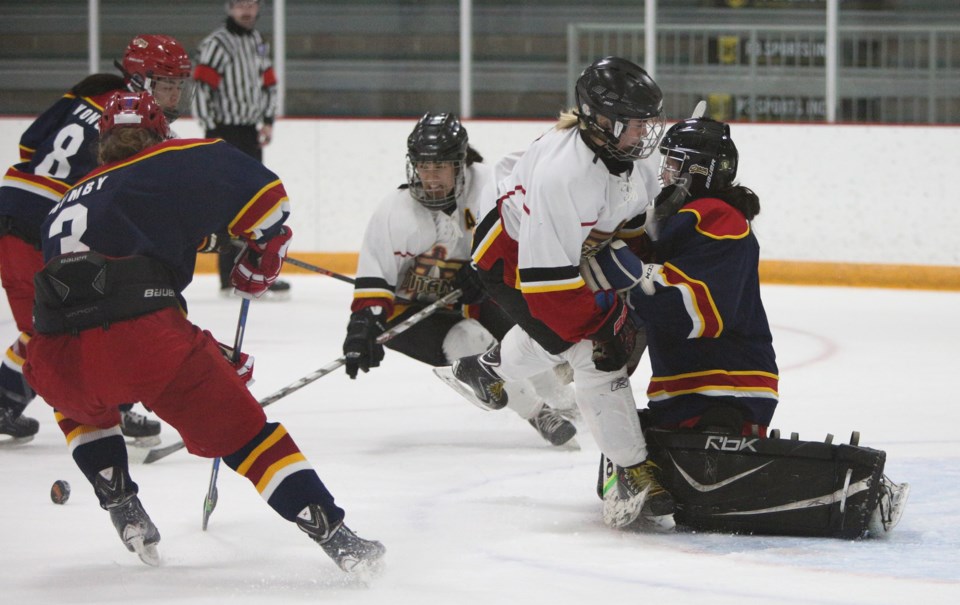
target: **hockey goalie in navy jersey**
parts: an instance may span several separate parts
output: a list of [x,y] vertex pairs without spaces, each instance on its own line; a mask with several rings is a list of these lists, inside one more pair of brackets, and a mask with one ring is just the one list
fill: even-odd
[[[0,276],[21,336],[8,350],[0,369],[0,433],[22,441],[30,439],[40,427],[36,420],[20,415],[34,396],[32,389],[23,381],[21,366],[33,328],[31,317],[34,297],[33,276],[43,265],[40,250],[40,226],[63,193],[97,166],[95,149],[102,109],[108,99],[117,91],[149,91],[171,122],[188,103],[191,64],[188,54],[173,37],[162,35],[137,35],[129,42],[121,61],[115,61],[123,76],[105,73],[89,75],[37,117],[23,134],[19,142],[20,162],[10,167],[0,182]],[[159,442],[160,423],[135,412],[127,405],[123,409],[121,426],[125,436],[135,438],[135,445],[150,446]]]
[[159,564],[159,532],[140,502],[120,433],[118,405],[138,400],[179,431],[189,452],[206,457],[221,457],[227,466],[249,479],[270,507],[309,535],[345,571],[376,571],[385,551],[380,543],[359,538],[343,524],[344,514],[282,424],[267,421],[261,406],[246,388],[252,373],[252,357],[235,353],[186,319],[186,303],[182,294],[193,277],[197,252],[210,233],[228,232],[246,243],[230,278],[239,295],[257,299],[278,278],[292,233],[284,224],[290,207],[282,181],[264,166],[220,139],[171,140],[163,113],[148,93],[116,93],[106,104],[100,123],[99,166],[68,190],[42,226],[42,248],[46,265],[36,277],[35,334],[28,351],[24,374],[48,404],[56,409],[58,422],[78,467],[90,482],[102,508],[108,511],[122,542],[148,564]]
[[[759,198],[752,190],[735,182],[740,158],[728,125],[706,118],[691,118],[671,127],[660,142],[662,191],[646,212],[646,221],[642,262],[624,242],[616,240],[582,266],[583,277],[597,290],[614,289],[624,294],[637,323],[644,326],[652,373],[647,392],[648,408],[640,414],[652,457],[659,463],[663,483],[677,501],[676,522],[693,529],[848,538],[883,535],[897,525],[908,494],[908,484],[896,484],[882,474],[886,454],[854,443],[841,445],[765,437],[778,402],[779,376],[770,328],[761,298],[759,278],[759,246],[751,224],[760,211]],[[604,485],[618,472],[616,463],[602,456],[597,487],[602,498]]]

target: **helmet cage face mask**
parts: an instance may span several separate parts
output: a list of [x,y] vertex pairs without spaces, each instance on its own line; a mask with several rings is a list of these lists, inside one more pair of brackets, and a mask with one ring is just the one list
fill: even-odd
[[169,122],[176,120],[180,115],[187,113],[194,91],[191,75],[192,64],[186,51],[174,38],[164,35],[147,34],[134,37],[127,47],[120,67],[132,91],[146,91],[152,94],[164,112]]
[[[407,183],[411,196],[422,205],[431,210],[443,210],[454,204],[463,193],[465,186],[465,168],[468,149],[468,136],[466,130],[455,115],[444,113],[427,113],[420,119],[408,138],[406,164]],[[447,178],[442,174],[445,168],[452,169],[452,182],[444,183],[450,187],[438,195],[437,184]]]
[[688,176],[691,193],[696,196],[702,196],[714,193],[732,184],[736,177],[738,164],[738,152],[729,134],[729,126],[707,118],[698,118],[683,121],[671,127],[665,135],[660,147],[662,156],[660,166],[660,179],[663,186],[674,184],[684,176]]
[[[406,164],[407,183],[410,194],[415,200],[429,210],[442,210],[456,204],[465,189],[465,179],[464,162],[459,160],[454,161],[424,162],[418,162],[408,154]],[[426,180],[428,184],[435,183],[443,180],[442,172],[445,168],[452,170],[452,186],[440,192],[433,186],[425,186],[423,175],[427,175]]]
[[[643,119],[616,117],[612,118],[605,116],[604,122],[613,124],[607,127],[592,115],[593,111],[588,105],[581,105],[580,110],[581,120],[585,124],[588,135],[593,136],[599,143],[606,154],[615,160],[631,162],[649,157],[656,149],[664,130],[665,121],[662,115],[651,118]],[[630,133],[631,125],[634,131],[641,129],[643,134],[631,144],[624,144],[623,139],[625,134],[629,134],[631,139],[635,137]]]

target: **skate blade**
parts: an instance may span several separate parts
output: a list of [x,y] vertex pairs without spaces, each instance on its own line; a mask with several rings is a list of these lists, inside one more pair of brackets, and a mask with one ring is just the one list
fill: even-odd
[[479,408],[485,411],[493,411],[495,410],[477,398],[472,389],[464,385],[453,375],[453,370],[449,367],[439,367],[433,369],[433,373],[445,383],[460,394],[460,395]]
[[128,438],[127,443],[128,446],[139,448],[151,448],[161,444],[161,438],[158,436],[147,436],[145,437]]
[[289,290],[282,292],[275,292],[268,290],[258,299],[259,301],[274,302],[285,302],[291,300],[291,294]]
[[29,435],[31,436],[19,437],[12,437],[4,439],[0,439],[0,448],[7,447],[14,447],[26,444],[34,439],[35,435]]
[[567,441],[561,444],[557,445],[553,445],[551,444],[554,449],[569,451],[577,451],[581,450],[581,447],[577,440],[575,436]]
[[673,514],[668,515],[652,516],[641,515],[638,520],[633,529],[644,532],[659,533],[670,533],[674,531],[676,526]]
[[384,557],[381,556],[373,559],[367,559],[342,567],[343,571],[347,572],[351,577],[355,578],[364,584],[368,584],[383,574],[385,570],[385,564]]
[[629,499],[620,498],[617,494],[619,488],[615,483],[605,494],[603,500],[603,522],[612,529],[624,529],[635,523],[641,515],[642,508],[649,490],[649,487],[633,498]]
[[156,544],[144,544],[143,537],[136,537],[130,539],[128,543],[133,549],[139,557],[142,562],[148,565],[155,567],[160,566],[161,558]]

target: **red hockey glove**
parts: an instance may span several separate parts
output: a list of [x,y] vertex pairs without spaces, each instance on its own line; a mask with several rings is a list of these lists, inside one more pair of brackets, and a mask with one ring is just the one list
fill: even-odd
[[239,296],[250,299],[260,298],[272,284],[277,280],[292,237],[292,230],[284,225],[278,235],[262,243],[252,242],[247,243],[246,247],[239,257],[230,276],[231,282]]
[[238,375],[248,388],[254,384],[253,373],[255,358],[245,353],[241,352],[238,360],[234,361],[234,348],[218,342],[219,349],[225,358],[236,370]]

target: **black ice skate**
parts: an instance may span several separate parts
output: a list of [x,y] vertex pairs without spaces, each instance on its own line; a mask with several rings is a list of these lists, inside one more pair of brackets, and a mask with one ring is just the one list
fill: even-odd
[[576,443],[573,439],[577,432],[576,427],[556,410],[545,404],[541,404],[540,408],[534,416],[527,420],[538,432],[542,437],[554,446],[561,446],[566,444],[575,445]]
[[675,504],[673,498],[661,485],[658,478],[659,467],[649,459],[640,464],[626,468],[617,466],[604,457],[601,463],[605,465],[606,469],[602,486],[603,518],[605,524],[616,529],[626,528],[632,524],[638,529],[650,529],[656,531],[671,531],[675,526],[673,515],[675,511]]
[[454,361],[451,367],[452,374],[461,383],[470,387],[477,401],[470,400],[476,404],[479,402],[483,408],[490,410],[499,410],[506,406],[508,400],[508,396],[504,388],[504,380],[493,370],[500,365],[500,345],[498,344],[483,354],[466,357]]
[[353,574],[375,576],[382,572],[384,567],[383,557],[386,549],[379,541],[362,539],[341,522],[331,526],[325,514],[318,505],[310,505],[300,512],[296,522],[298,527],[310,536],[343,571]]
[[121,410],[121,421],[120,426],[122,434],[126,437],[134,439],[129,444],[138,447],[152,447],[158,445],[160,442],[159,434],[161,430],[161,425],[159,421],[152,420],[145,416],[131,410]]
[[144,563],[153,566],[160,566],[160,556],[157,546],[160,540],[160,533],[144,509],[135,491],[128,486],[125,474],[119,467],[111,467],[99,472],[94,479],[94,490],[101,502],[101,507],[107,510],[121,540],[130,552],[135,552]]
[[6,435],[10,438],[0,438],[0,446],[5,446],[25,443],[31,441],[39,430],[39,424],[37,420],[27,417],[8,408],[0,408],[0,435]]

